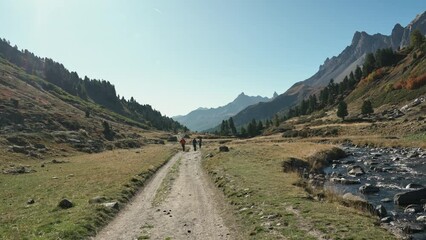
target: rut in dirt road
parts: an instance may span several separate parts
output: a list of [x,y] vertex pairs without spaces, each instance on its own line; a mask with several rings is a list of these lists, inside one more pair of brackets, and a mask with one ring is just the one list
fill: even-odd
[[[136,239],[139,237],[153,239],[233,239],[229,229],[225,226],[224,221],[221,215],[223,210],[219,210],[220,203],[215,195],[215,191],[214,187],[209,181],[201,166],[201,152],[192,152],[178,153],[162,168],[158,172],[142,191],[120,212],[116,218],[97,235],[94,239],[121,239],[125,240]],[[178,174],[172,183],[170,191],[163,202],[156,206],[152,204],[155,195],[163,180],[172,167],[178,161],[180,161]]]

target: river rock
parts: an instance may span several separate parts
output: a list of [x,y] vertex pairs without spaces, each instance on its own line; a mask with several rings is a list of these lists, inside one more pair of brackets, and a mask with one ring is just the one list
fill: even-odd
[[383,218],[387,216],[387,212],[385,207],[382,205],[378,205],[377,207],[376,205],[375,211],[376,209],[376,214],[381,218]]
[[379,187],[368,184],[361,186],[359,189],[360,192],[364,194],[370,194],[379,192]]
[[346,193],[341,197],[345,200],[356,202],[366,202],[364,203],[368,202],[363,198],[359,196],[355,195],[351,193]]
[[386,216],[388,217],[381,218],[381,222],[384,223],[389,223],[394,220],[393,219],[391,216]]
[[343,178],[331,178],[330,181],[335,183],[339,183],[345,185],[360,184],[360,181],[359,180],[355,180]]
[[357,165],[355,165],[348,168],[348,175],[353,176],[360,176],[364,174],[365,174],[365,172],[363,168]]
[[229,152],[229,148],[226,146],[220,146],[219,149],[220,152]]
[[74,206],[72,202],[70,200],[66,199],[63,199],[59,202],[58,207],[59,207],[63,209],[66,209],[70,208]]
[[420,184],[415,183],[411,183],[409,184],[404,188],[409,189],[413,189],[424,188],[424,186]]
[[409,234],[418,233],[424,231],[424,224],[420,223],[405,223],[402,227],[402,229],[405,233]]
[[113,202],[102,203],[101,205],[107,208],[114,209],[118,210],[119,208],[119,203],[115,201]]
[[423,206],[416,204],[411,204],[407,206],[404,211],[405,213],[412,214],[420,212],[424,211],[423,210]]
[[394,203],[397,205],[401,205],[418,204],[422,203],[422,201],[426,200],[426,188],[416,190],[407,192],[399,193],[397,193],[394,197]]

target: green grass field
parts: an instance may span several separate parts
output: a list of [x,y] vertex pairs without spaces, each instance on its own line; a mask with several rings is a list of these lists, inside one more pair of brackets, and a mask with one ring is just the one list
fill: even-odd
[[[12,175],[0,174],[0,184],[1,188],[0,197],[2,204],[0,204],[0,239],[81,239],[93,233],[116,213],[116,210],[110,210],[95,204],[89,204],[89,200],[97,196],[104,196],[109,200],[124,203],[137,191],[152,174],[155,170],[161,166],[175,153],[175,149],[162,145],[149,145],[140,149],[107,151],[99,154],[83,155],[61,159],[67,161],[67,163],[56,164],[50,163],[42,167],[40,162],[29,162],[37,172],[28,174]],[[57,207],[59,202],[63,197],[72,201],[75,205],[74,207],[64,210]],[[28,205],[27,200],[31,198],[35,200],[34,204]]]
[[331,145],[318,144],[302,142],[286,143],[258,142],[254,144],[240,142],[239,144],[230,144],[230,152],[218,154],[216,145],[212,145],[203,151],[213,153],[213,157],[204,159],[204,165],[211,175],[217,186],[223,190],[229,203],[232,205],[245,239],[318,239],[318,236],[335,239],[395,239],[391,234],[377,226],[377,219],[367,214],[351,208],[345,207],[336,202],[314,201],[307,198],[307,193],[301,188],[293,185],[300,178],[294,173],[284,173],[281,168],[282,160],[291,157],[305,159],[316,152],[330,149]]

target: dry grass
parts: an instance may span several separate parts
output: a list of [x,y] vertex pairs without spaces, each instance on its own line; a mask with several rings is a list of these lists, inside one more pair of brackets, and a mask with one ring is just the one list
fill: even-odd
[[[393,239],[392,235],[376,226],[376,219],[367,214],[357,210],[343,206],[336,202],[320,202],[310,200],[303,188],[294,185],[300,179],[296,173],[283,173],[281,166],[283,160],[292,158],[305,159],[320,151],[331,149],[332,145],[317,144],[309,142],[275,142],[270,138],[265,137],[258,139],[252,139],[248,141],[234,141],[228,145],[232,149],[227,153],[217,153],[217,145],[211,145],[202,151],[211,152],[215,155],[211,158],[206,158],[203,163],[216,183],[224,192],[228,201],[234,208],[234,213],[240,223],[242,231],[246,239],[318,239],[316,233],[320,233],[327,238],[338,239]],[[297,214],[287,209],[294,209],[299,213]],[[307,223],[302,227],[300,223]]]
[[[42,168],[40,162],[32,161],[32,167],[37,173],[17,175],[0,175],[0,185],[2,189],[0,196],[2,203],[0,207],[0,236],[4,239],[80,239],[92,233],[114,215],[115,211],[103,208],[87,202],[92,198],[98,196],[104,196],[110,200],[125,203],[150,176],[174,154],[175,149],[161,145],[148,145],[141,149],[109,151],[98,154],[83,155],[62,159],[70,162],[59,164],[47,164]],[[63,198],[69,198],[75,205],[72,209],[62,210],[57,208],[57,204]],[[35,204],[27,205],[26,201],[31,198],[35,200]]]

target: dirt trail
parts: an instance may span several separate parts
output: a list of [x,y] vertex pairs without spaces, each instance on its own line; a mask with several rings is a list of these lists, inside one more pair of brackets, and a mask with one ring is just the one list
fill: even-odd
[[[100,232],[94,239],[120,239],[133,240],[139,237],[153,239],[233,239],[229,230],[225,225],[221,215],[223,213],[215,195],[216,191],[201,167],[201,152],[194,152],[178,153],[162,168],[158,172],[142,191],[136,196],[131,203],[126,206],[113,221]],[[154,198],[157,190],[165,177],[175,163],[181,158],[178,177],[172,183],[170,192],[166,199],[159,206],[155,207],[151,204]]]

